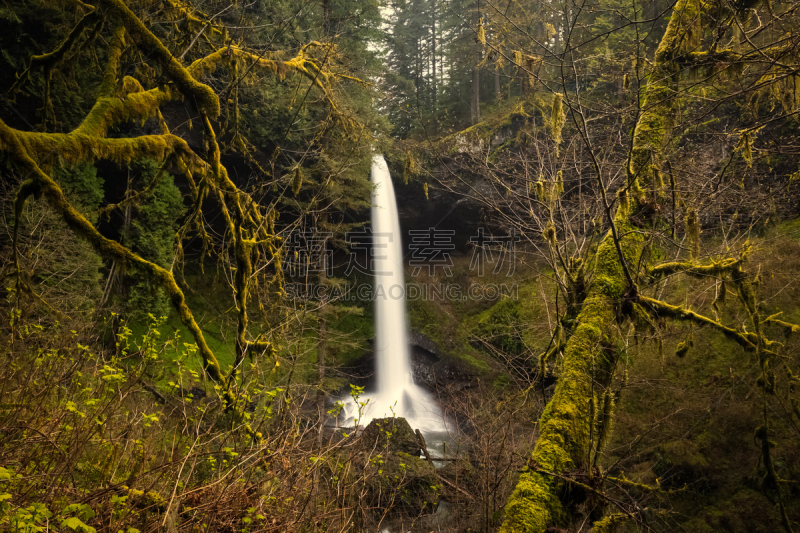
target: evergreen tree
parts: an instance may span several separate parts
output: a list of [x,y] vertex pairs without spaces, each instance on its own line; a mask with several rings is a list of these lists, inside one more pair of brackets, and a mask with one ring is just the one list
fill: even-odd
[[[182,194],[174,182],[173,176],[164,170],[159,177],[160,164],[151,159],[142,159],[131,165],[132,176],[130,187],[140,190],[144,188],[154,180],[158,180],[148,198],[137,206],[129,206],[125,214],[126,223],[122,232],[122,242],[144,258],[166,269],[170,269],[175,255],[176,235],[185,211]],[[130,266],[126,273],[126,287],[123,291],[121,303],[132,321],[147,321],[149,315],[159,318],[169,316],[170,302],[163,288],[150,282],[145,273],[135,266]]]

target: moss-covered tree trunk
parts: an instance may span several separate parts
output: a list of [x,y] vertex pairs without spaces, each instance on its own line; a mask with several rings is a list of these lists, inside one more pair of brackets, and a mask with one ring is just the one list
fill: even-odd
[[614,230],[607,233],[598,248],[595,259],[595,278],[583,302],[564,351],[563,367],[553,396],[542,414],[539,425],[539,437],[531,458],[505,508],[505,518],[501,531],[506,533],[543,532],[552,524],[563,524],[568,518],[569,484],[565,479],[576,470],[588,470],[595,433],[596,412],[605,388],[610,384],[618,356],[615,344],[617,325],[629,307],[625,301],[635,299],[637,290],[628,280],[633,278],[624,271],[638,265],[645,246],[644,238],[631,221],[639,219],[653,195],[645,193],[658,181],[660,156],[669,134],[675,105],[674,81],[677,70],[674,58],[684,48],[692,27],[699,24],[699,5],[697,0],[680,0],[675,7],[667,29],[658,49],[643,103],[643,111],[637,122],[627,168],[628,180],[621,193],[619,206],[613,219]]

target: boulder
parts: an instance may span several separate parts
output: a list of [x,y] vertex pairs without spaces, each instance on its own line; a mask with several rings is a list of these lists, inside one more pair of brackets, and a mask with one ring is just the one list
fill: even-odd
[[396,417],[391,418],[373,419],[364,430],[360,438],[361,448],[368,450],[372,449],[379,450],[388,449],[389,452],[401,452],[418,458],[421,453],[421,447],[414,432],[404,417]]

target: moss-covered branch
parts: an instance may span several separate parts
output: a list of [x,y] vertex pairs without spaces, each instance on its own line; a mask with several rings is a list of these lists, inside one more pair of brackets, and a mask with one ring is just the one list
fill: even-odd
[[656,315],[681,320],[685,320],[701,326],[709,326],[721,332],[727,337],[749,351],[755,351],[760,342],[766,353],[772,353],[771,348],[782,346],[778,342],[770,340],[754,332],[740,331],[726,326],[715,320],[697,313],[691,310],[640,295],[639,299],[641,303],[652,310]]
[[717,277],[730,272],[739,267],[742,261],[738,259],[729,258],[706,265],[702,265],[691,261],[677,261],[659,264],[650,269],[650,275],[656,278],[660,278],[670,276],[679,273],[683,273],[695,277]]
[[306,77],[325,94],[328,101],[335,111],[336,107],[326,83],[331,75],[323,70],[316,62],[309,57],[307,50],[312,47],[324,46],[315,41],[302,47],[299,53],[293,58],[287,61],[275,60],[259,56],[235,46],[227,46],[203,58],[197,60],[188,67],[188,71],[196,78],[200,78],[215,71],[220,65],[229,60],[231,55],[250,63],[248,67],[256,67],[268,69],[277,75],[282,81],[288,72],[292,71],[300,73]]
[[211,87],[197,81],[189,72],[171,53],[167,48],[121,0],[98,0],[97,4],[105,13],[124,27],[128,34],[140,49],[147,51],[150,57],[159,63],[165,76],[175,84],[180,93],[187,97],[199,109],[215,119],[220,113],[220,105],[219,100]]
[[[638,265],[646,245],[642,234],[633,224],[647,200],[643,192],[659,181],[662,152],[669,140],[676,108],[675,76],[680,70],[674,59],[697,45],[702,33],[701,20],[702,10],[708,8],[698,0],[678,0],[658,49],[643,100],[643,110],[636,124],[627,164],[628,181],[618,194],[620,201],[611,227],[617,231],[606,234],[598,249],[594,263],[595,277],[577,319],[573,334],[567,341],[561,374],[553,396],[543,412],[539,426],[540,434],[530,460],[531,467],[523,473],[505,508],[506,515],[501,531],[505,533],[542,533],[550,526],[565,524],[568,512],[559,495],[559,477],[543,475],[542,470],[558,474],[571,469],[586,468],[594,445],[593,430],[599,397],[611,382],[618,355],[611,340],[618,335],[616,325],[625,313],[635,313],[637,296],[642,304],[649,304],[653,312],[715,326],[741,344],[751,349],[760,343],[756,334],[741,333],[691,311],[639,296],[633,281],[623,264]],[[735,265],[724,261],[722,265],[704,267],[694,263],[663,265],[656,268],[656,276],[682,271],[694,275],[722,269],[735,270]],[[600,522],[604,528],[613,524]]]
[[120,64],[120,60],[125,47],[125,31],[123,26],[116,26],[114,30],[111,40],[108,47],[108,55],[102,81],[97,93],[102,97],[110,97],[115,91]]
[[[612,236],[609,232],[600,244],[595,260],[595,280],[577,318],[574,332],[567,342],[562,369],[553,397],[546,407],[539,422],[540,434],[530,460],[536,467],[523,473],[506,506],[506,517],[501,532],[544,532],[550,524],[565,522],[567,512],[558,495],[557,486],[560,482],[557,477],[544,475],[536,469],[557,473],[581,468],[592,446],[591,429],[594,422],[590,407],[592,403],[596,405],[604,387],[609,383],[617,360],[616,351],[606,349],[615,333],[616,304],[626,293],[628,287]],[[634,231],[621,213],[616,220],[617,226],[626,236],[621,239],[620,244],[628,262],[634,265],[644,239]]]
[[676,102],[673,76],[681,69],[673,60],[695,44],[701,32],[699,27],[701,6],[699,0],[680,0],[675,4],[668,26],[656,52],[653,71],[650,75],[643,102],[643,112],[638,121],[634,130],[634,137],[628,160],[628,180],[632,185],[636,180],[642,188],[648,189],[656,179],[656,173],[660,164],[659,158],[671,131]]
[[800,333],[800,325],[792,323],[787,322],[779,319],[778,317],[782,313],[778,313],[778,314],[770,316],[763,320],[762,323],[767,323],[776,325],[782,327],[784,330],[787,337],[791,334],[795,334]]
[[[174,155],[184,160],[192,171],[202,172],[208,166],[190,148],[184,140],[174,135],[150,135],[131,138],[119,138],[107,139],[72,133],[66,134],[30,132],[14,130],[14,139],[23,146],[28,156],[43,166],[64,163],[72,165],[82,162],[103,159],[126,165],[137,158],[148,157],[163,161],[167,156]],[[11,146],[1,143],[0,149],[8,150]]]
[[[9,153],[12,159],[30,178],[20,190],[17,202],[19,210],[31,194],[41,194],[74,232],[85,238],[100,255],[113,260],[136,265],[157,285],[163,287],[195,340],[209,376],[216,382],[228,380],[228,388],[224,393],[228,407],[237,408],[232,389],[238,367],[248,350],[273,351],[273,345],[265,339],[248,339],[248,300],[259,257],[257,246],[264,245],[275,261],[277,282],[282,282],[280,240],[275,231],[275,210],[261,206],[234,184],[220,160],[221,155],[212,122],[220,113],[219,98],[213,90],[198,80],[232,58],[249,67],[268,68],[282,79],[290,71],[301,73],[323,92],[335,112],[336,108],[328,84],[331,76],[310,53],[313,48],[331,46],[313,42],[303,47],[296,57],[288,61],[265,59],[233,46],[226,47],[186,67],[177,60],[163,44],[121,0],[97,0],[96,16],[85,18],[56,51],[59,60],[71,49],[85,30],[94,24],[93,36],[100,30],[102,20],[113,29],[97,99],[82,123],[70,133],[62,134],[18,131],[0,122],[0,150]],[[217,197],[234,246],[235,278],[235,299],[239,314],[237,337],[237,355],[233,371],[226,376],[204,338],[171,271],[146,260],[118,242],[104,238],[90,222],[68,202],[59,186],[47,172],[50,166],[102,159],[125,165],[144,157],[165,161],[156,178],[140,193],[125,200],[123,204],[136,201],[153,189],[168,165],[174,163],[186,174],[193,192],[194,210],[178,233],[179,242],[191,223],[200,219],[203,199],[210,192]],[[185,97],[197,107],[203,122],[207,152],[202,159],[180,138],[170,134],[159,111],[163,103]],[[172,82],[147,91],[132,77],[119,78],[124,48],[135,45],[158,64],[163,75]],[[161,121],[163,134],[123,138],[106,138],[110,129],[119,123],[144,121],[155,116]],[[201,176],[199,184],[195,185],[193,173]],[[261,438],[246,426],[254,439]]]
[[0,149],[9,153],[15,162],[30,177],[31,183],[35,184],[39,193],[44,197],[54,211],[61,215],[69,227],[88,241],[96,251],[104,257],[137,265],[166,290],[179,314],[181,320],[187,327],[195,339],[207,373],[214,381],[221,381],[223,376],[219,363],[206,342],[202,332],[187,304],[184,295],[171,272],[143,258],[117,242],[103,237],[90,221],[72,206],[57,183],[41,169],[27,151],[25,146],[19,139],[20,134],[7,126],[4,122],[0,121]]

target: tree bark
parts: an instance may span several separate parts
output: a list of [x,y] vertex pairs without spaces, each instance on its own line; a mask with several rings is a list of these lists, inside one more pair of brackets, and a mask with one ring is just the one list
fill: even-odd
[[[437,108],[437,93],[438,89],[436,64],[437,58],[437,41],[436,26],[437,22],[436,13],[436,3],[434,0],[432,7],[432,54],[431,58],[432,76],[432,111],[435,115]],[[438,122],[434,120],[433,123],[435,124]]]
[[670,121],[675,105],[672,87],[676,67],[673,60],[680,44],[680,36],[691,24],[695,24],[700,7],[697,0],[679,0],[658,49],[643,104],[644,111],[635,127],[633,145],[627,166],[630,207],[618,209],[613,221],[616,232],[608,231],[598,249],[595,259],[595,278],[576,320],[576,326],[566,344],[563,366],[553,397],[546,407],[539,421],[540,434],[530,460],[505,508],[505,520],[501,529],[502,533],[543,532],[552,524],[564,524],[568,516],[567,508],[559,497],[560,478],[570,471],[588,467],[588,458],[592,448],[593,412],[603,391],[610,383],[618,356],[612,339],[616,336],[616,325],[623,298],[636,294],[636,286],[631,286],[623,264],[636,265],[644,249],[644,238],[631,223],[638,210],[640,192],[652,183],[658,160],[671,128]]
[[480,121],[481,117],[480,112],[480,76],[478,67],[477,66],[473,68],[472,75],[472,86],[471,109],[471,122],[473,125]]

